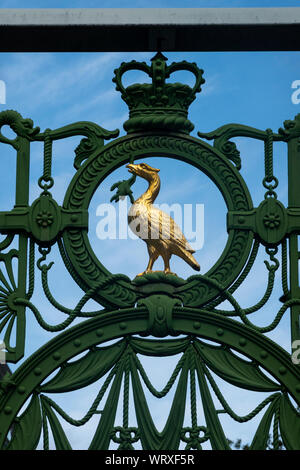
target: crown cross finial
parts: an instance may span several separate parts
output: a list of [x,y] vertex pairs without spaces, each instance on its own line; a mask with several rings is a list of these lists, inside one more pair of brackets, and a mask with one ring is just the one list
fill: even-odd
[[151,97],[154,103],[156,97],[161,97],[165,85],[166,71],[167,66],[166,65],[167,58],[159,51],[151,60],[152,64],[151,65],[151,72],[152,77],[153,85],[154,96]]
[[[194,101],[196,94],[201,91],[201,86],[205,81],[202,76],[203,70],[199,69],[195,63],[190,63],[185,61],[179,62],[174,62],[168,66],[166,62],[168,60],[161,52],[157,52],[155,56],[151,59],[151,67],[144,62],[133,61],[126,63],[122,63],[120,67],[115,70],[115,76],[113,80],[116,84],[116,90],[120,91],[123,99],[129,107],[129,118],[124,124],[124,129],[129,133],[143,131],[157,130],[189,133],[194,129],[194,125],[187,119],[189,105]],[[136,83],[125,88],[122,82],[122,77],[128,70],[139,70],[145,72],[152,80],[152,84],[140,84]],[[175,71],[186,70],[194,74],[195,78],[195,83],[193,89],[188,85],[180,83],[166,83],[166,79]]]

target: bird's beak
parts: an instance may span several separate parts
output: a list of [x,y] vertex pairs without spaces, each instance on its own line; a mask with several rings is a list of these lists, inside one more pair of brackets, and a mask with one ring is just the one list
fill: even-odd
[[135,169],[136,166],[133,164],[130,164],[126,165],[126,168],[128,168],[128,171],[131,173],[136,174]]

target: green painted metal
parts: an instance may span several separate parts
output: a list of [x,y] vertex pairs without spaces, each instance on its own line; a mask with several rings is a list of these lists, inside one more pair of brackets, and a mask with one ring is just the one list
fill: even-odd
[[[300,340],[299,322],[300,302],[298,271],[298,236],[300,232],[300,193],[299,188],[300,114],[276,133],[269,129],[264,131],[238,124],[229,124],[209,133],[198,132],[198,138],[190,136],[193,126],[188,117],[188,107],[204,84],[203,71],[195,65],[184,62],[167,65],[167,58],[157,52],[150,65],[133,61],[121,64],[113,80],[130,110],[129,119],[123,124],[128,135],[118,138],[119,130],[109,131],[91,122],[78,122],[55,130],[47,129],[43,132],[30,121],[11,109],[0,113],[0,141],[15,148],[17,161],[15,207],[0,214],[0,231],[5,237],[0,246],[0,331],[7,349],[7,361],[17,363],[24,355],[25,343],[31,339],[25,320],[28,311],[34,315],[41,328],[51,332],[61,332],[19,366],[16,372],[0,381],[0,449],[35,449],[39,445],[48,450],[51,435],[55,448],[68,450],[72,447],[63,422],[79,428],[99,414],[97,429],[90,440],[90,449],[108,449],[113,442],[121,450],[133,450],[138,446],[149,450],[200,449],[208,440],[213,450],[231,449],[222,425],[222,413],[238,423],[248,423],[260,413],[260,420],[250,446],[252,450],[265,449],[271,433],[275,450],[280,448],[280,438],[286,449],[300,450],[300,416],[294,404],[300,405],[300,370],[289,354],[264,334],[276,328],[285,312],[291,311],[291,341]],[[154,156],[178,159],[206,174],[220,191],[226,203],[228,240],[223,252],[213,267],[206,273],[183,279],[156,271],[130,280],[125,274],[112,275],[92,251],[88,236],[88,210],[93,195],[104,179],[124,164]],[[240,173],[242,161],[232,137],[246,137],[263,141],[265,146],[264,200],[255,208],[246,184]],[[54,182],[52,175],[52,142],[76,135],[84,136],[75,151],[74,165],[76,172],[66,192],[62,206],[55,201],[51,193]],[[58,302],[50,289],[48,279],[54,267],[47,259],[52,246],[57,244],[66,269],[84,293],[75,308],[68,308]],[[251,270],[261,244],[266,252],[267,289],[259,302],[246,308],[240,306],[234,295]],[[99,382],[99,390],[86,414],[80,419],[71,418],[56,402],[51,394],[69,393]],[[273,144],[276,140],[288,143],[289,202],[286,208],[275,191],[279,181],[273,172]],[[245,416],[238,415],[224,398],[219,379],[241,390],[260,392],[264,394],[259,404]],[[169,357],[177,355],[178,361],[161,391],[154,387],[141,361],[140,356]],[[29,178],[30,144],[34,141],[44,142],[44,169],[38,183],[42,194],[29,206]],[[281,274],[283,304],[269,325],[260,327],[248,318],[250,314],[260,310],[270,300],[275,280]],[[37,306],[31,302],[35,286],[35,273],[39,273],[46,299],[65,316],[57,325],[48,324]],[[158,399],[171,395],[171,407],[163,429],[158,431],[146,393]],[[152,79],[152,84],[135,84],[125,88],[122,83],[122,74],[131,69],[144,70]],[[128,195],[132,201],[134,177],[113,184],[111,202]],[[192,72],[195,77],[194,89],[179,83],[171,84],[166,82],[172,72],[182,69]],[[18,136],[10,140],[1,134],[3,125],[9,125]],[[90,298],[99,303],[99,310],[88,312],[82,310]],[[117,423],[118,402],[122,403],[121,423]],[[231,311],[220,308],[223,300],[229,301]],[[18,265],[17,279],[12,266],[14,260]],[[75,326],[70,326],[78,317],[83,320]],[[81,353],[86,353],[77,360],[71,360]],[[17,248],[10,247],[17,238]],[[190,424],[186,426],[187,408]],[[213,140],[212,146],[202,139]],[[137,421],[131,422],[133,411]],[[37,248],[40,256],[35,260]]]
[[[156,129],[163,131],[170,131],[181,132],[189,134],[194,128],[194,125],[187,119],[188,107],[195,99],[195,94],[201,91],[201,86],[205,81],[202,76],[203,70],[198,68],[196,64],[184,61],[177,63],[173,63],[168,66],[166,64],[167,58],[159,52],[151,59],[151,66],[148,66],[145,62],[139,63],[135,61],[121,64],[120,68],[115,70],[115,76],[113,80],[116,84],[116,90],[121,92],[122,99],[128,104],[130,112],[129,118],[124,124],[124,129],[129,133],[134,133],[138,131],[146,131]],[[130,86],[125,89],[122,83],[122,77],[126,71],[137,69],[143,71],[152,78],[152,84],[135,84]],[[169,78],[172,73],[179,70],[186,70],[192,72],[195,76],[195,83],[193,88],[180,83],[166,83],[166,78]]]

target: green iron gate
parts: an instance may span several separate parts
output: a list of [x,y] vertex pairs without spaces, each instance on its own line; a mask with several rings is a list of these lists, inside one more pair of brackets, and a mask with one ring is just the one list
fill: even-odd
[[[0,445],[2,449],[35,449],[40,441],[48,450],[50,432],[56,449],[72,449],[63,422],[80,428],[98,414],[99,420],[95,434],[91,436],[90,449],[108,449],[112,442],[121,450],[140,448],[149,450],[200,449],[202,443],[209,441],[212,449],[231,449],[221,423],[220,414],[224,413],[238,423],[246,423],[262,412],[250,449],[266,449],[270,433],[274,448],[279,449],[281,440],[286,449],[300,449],[300,419],[296,404],[300,404],[300,368],[288,353],[264,335],[277,327],[283,315],[290,311],[292,348],[300,344],[299,318],[300,308],[298,269],[298,236],[300,232],[300,115],[285,124],[277,133],[269,129],[265,131],[242,125],[228,124],[208,134],[198,133],[199,138],[189,136],[194,127],[187,117],[188,108],[204,84],[203,73],[194,63],[182,62],[168,65],[164,56],[158,52],[149,65],[135,61],[120,64],[113,80],[130,110],[129,118],[124,125],[127,135],[118,139],[118,132],[109,132],[93,122],[77,122],[58,129],[41,131],[32,121],[11,110],[0,112],[0,127],[8,124],[16,134],[15,140],[0,134],[0,141],[15,148],[17,156],[15,205],[12,211],[0,212],[0,230],[4,237],[0,244],[0,331],[5,343],[7,362],[16,363],[23,358],[25,343],[30,340],[30,332],[26,331],[26,314],[33,314],[42,329],[52,332],[62,332],[29,357],[11,376],[6,375],[0,384]],[[185,280],[170,274],[154,272],[130,280],[125,274],[112,275],[95,255],[88,240],[88,212],[91,198],[103,180],[121,165],[154,156],[176,158],[206,174],[219,189],[226,203],[228,240],[221,257],[207,273],[194,275]],[[265,146],[264,200],[254,208],[248,188],[240,173],[241,159],[233,137],[245,137],[263,141]],[[52,142],[71,136],[84,136],[75,152],[75,174],[66,192],[62,207],[52,198]],[[48,275],[52,267],[48,256],[55,243],[70,275],[83,291],[81,299],[73,310],[58,303],[49,288]],[[256,305],[242,309],[234,295],[251,271],[260,245],[266,249],[268,280],[264,295]],[[87,414],[80,419],[71,418],[50,396],[81,389],[102,380],[98,392]],[[257,407],[244,417],[236,414],[224,397],[216,377],[238,388],[268,394]],[[289,200],[286,208],[278,199],[276,192],[278,180],[273,173],[273,142],[286,142],[288,151]],[[140,360],[141,355],[152,357],[181,356],[160,392],[152,384]],[[44,142],[44,168],[39,183],[41,195],[29,206],[30,142]],[[257,327],[249,316],[267,304],[273,289],[276,275],[282,278],[282,306],[269,326]],[[36,274],[40,275],[45,297],[62,315],[63,321],[55,326],[48,324],[36,305],[31,302]],[[147,393],[161,399],[171,393],[171,408],[163,430],[159,432],[153,420]],[[138,69],[151,76],[152,84],[136,84],[125,88],[122,83],[123,73]],[[178,83],[167,83],[170,74],[179,70],[188,70],[196,76],[194,88]],[[131,181],[116,183],[117,197],[130,195]],[[90,298],[100,304],[99,311],[81,311]],[[131,421],[130,394],[133,398],[135,422]],[[183,425],[187,408],[190,415],[190,426]],[[232,308],[224,311],[220,306],[226,299]],[[122,402],[122,417],[117,421],[117,407]],[[12,267],[14,261],[19,266],[16,277]],[[13,241],[18,240],[18,248],[10,248]],[[81,323],[69,327],[79,317]],[[213,140],[212,146],[203,140]],[[80,359],[71,360],[81,353]]]

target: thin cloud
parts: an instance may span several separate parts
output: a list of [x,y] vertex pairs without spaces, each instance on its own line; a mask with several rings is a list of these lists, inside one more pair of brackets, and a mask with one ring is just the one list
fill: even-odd
[[28,103],[28,108],[31,110],[55,103],[60,106],[62,102],[74,100],[79,101],[79,97],[78,93],[80,93],[80,101],[91,88],[95,89],[96,83],[91,87],[91,84],[96,80],[99,87],[107,71],[111,72],[113,62],[118,58],[118,54],[100,54],[96,56],[78,57],[68,65],[68,61],[58,60],[57,62],[55,54],[34,54],[34,58],[29,54],[22,54],[13,58],[13,63],[4,68],[4,78],[7,84],[8,90],[8,103],[10,95],[24,103]]
[[205,82],[201,87],[201,96],[207,96],[215,93],[219,90],[220,76],[219,74],[213,74],[213,75],[206,77],[205,75]]
[[91,111],[95,108],[99,109],[99,106],[110,106],[114,100],[118,99],[119,101],[120,97],[119,94],[113,89],[108,89],[102,92],[95,96],[91,97],[87,100],[78,101],[73,105],[69,107],[62,113],[60,113],[60,118],[61,120],[65,119],[69,119],[70,115],[72,115],[74,120],[78,116],[82,115],[83,112]]

